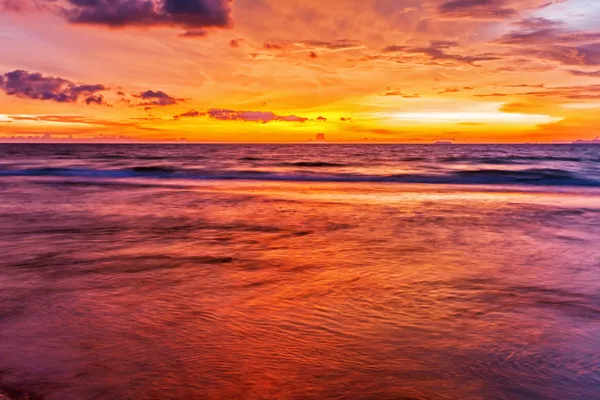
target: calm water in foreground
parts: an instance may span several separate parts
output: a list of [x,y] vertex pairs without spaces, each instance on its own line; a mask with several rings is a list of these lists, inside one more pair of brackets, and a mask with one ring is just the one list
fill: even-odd
[[395,399],[600,399],[600,146],[370,146],[318,145],[279,146],[185,145],[0,145],[0,399],[78,400],[83,399]]

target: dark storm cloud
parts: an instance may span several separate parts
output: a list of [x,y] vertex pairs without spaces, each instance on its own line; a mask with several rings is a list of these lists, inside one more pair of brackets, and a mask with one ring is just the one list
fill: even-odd
[[497,19],[506,19],[514,17],[519,13],[513,8],[506,7],[506,1],[502,0],[454,0],[443,3],[438,7],[438,11],[441,16],[449,18],[464,19],[488,19],[492,20]]
[[104,98],[99,92],[107,90],[106,86],[99,84],[90,85],[86,84],[79,84],[60,77],[45,76],[39,73],[33,73],[22,70],[17,70],[0,75],[0,89],[8,95],[24,98],[40,100],[48,100],[63,103],[76,103],[80,101],[90,104],[106,105]]
[[171,105],[175,105],[184,100],[185,99],[177,98],[173,97],[162,91],[147,90],[147,91],[137,94],[132,95],[144,101],[133,106],[139,107],[144,106],[142,107],[158,106],[162,107]]
[[145,27],[160,26],[178,26],[191,29],[196,28],[219,27],[228,27],[231,23],[231,0],[164,0],[160,1],[144,0],[68,0],[68,4],[61,11],[70,23],[81,24],[103,25],[113,27],[141,26]]

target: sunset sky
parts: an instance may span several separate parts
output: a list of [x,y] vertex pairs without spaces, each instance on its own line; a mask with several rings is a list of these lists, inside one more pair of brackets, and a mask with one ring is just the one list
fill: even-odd
[[463,142],[540,142],[589,140],[600,134],[600,1],[580,0],[169,0],[0,0],[0,138],[36,136],[50,133],[54,139],[95,140],[301,142],[313,139],[321,132],[331,141],[362,141],[424,143],[440,140]]

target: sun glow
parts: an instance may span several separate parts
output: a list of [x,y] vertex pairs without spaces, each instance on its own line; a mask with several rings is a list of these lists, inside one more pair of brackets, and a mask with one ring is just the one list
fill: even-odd
[[508,124],[527,125],[536,125],[557,122],[562,119],[545,115],[524,114],[516,113],[507,113],[499,112],[410,112],[404,113],[404,112],[389,114],[389,117],[401,121],[419,122],[428,123],[466,123],[470,122],[481,123]]

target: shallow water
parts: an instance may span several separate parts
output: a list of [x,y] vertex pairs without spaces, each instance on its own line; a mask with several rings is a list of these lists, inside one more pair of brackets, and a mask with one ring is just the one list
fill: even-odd
[[[166,146],[2,145],[0,167],[0,392],[12,398],[81,399],[600,399],[600,190],[592,183],[598,179],[600,146]],[[454,171],[485,171],[486,179],[456,181]],[[381,180],[380,177],[407,176],[454,176],[449,180]],[[514,171],[546,171],[525,180]],[[496,167],[481,163],[493,159]]]

